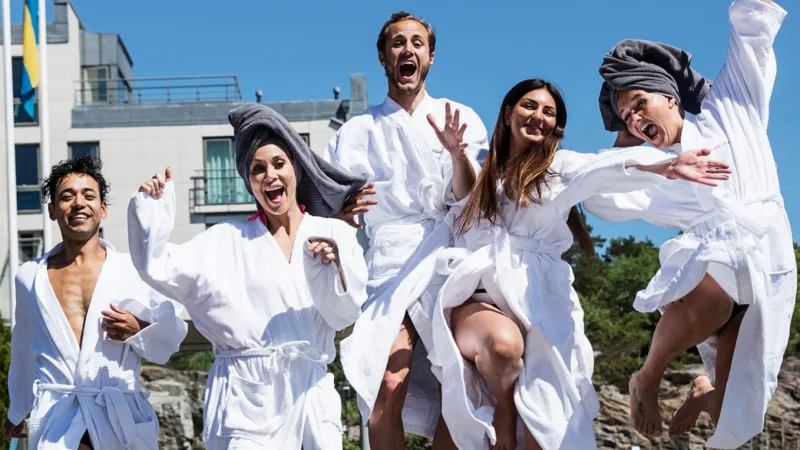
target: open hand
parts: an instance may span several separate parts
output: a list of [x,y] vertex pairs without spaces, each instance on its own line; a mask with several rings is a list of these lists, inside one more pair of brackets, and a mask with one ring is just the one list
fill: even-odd
[[111,311],[103,311],[102,327],[110,339],[119,341],[123,341],[133,336],[150,324],[140,320],[128,311],[111,304],[110,307]]
[[139,192],[144,192],[157,199],[160,198],[163,192],[166,182],[172,181],[172,173],[170,168],[168,167],[163,175],[159,173],[154,174],[153,177],[144,183],[139,188]]
[[722,181],[727,180],[732,172],[728,164],[722,162],[709,159],[706,157],[711,153],[710,149],[695,150],[682,152],[671,163],[664,174],[667,178],[676,179],[682,179],[688,181],[715,187],[718,185],[715,181]]
[[466,123],[460,125],[460,110],[456,109],[454,114],[451,113],[451,107],[448,101],[445,107],[446,114],[444,128],[440,130],[432,114],[427,115],[428,122],[434,130],[442,146],[450,153],[452,157],[459,157],[464,156],[464,152],[467,147],[467,143],[463,141],[463,136],[467,127]]
[[377,200],[364,198],[365,196],[377,194],[374,188],[374,183],[370,183],[349,198],[340,212],[331,214],[331,217],[345,221],[356,229],[364,228],[354,220],[357,215],[365,213],[369,211],[369,207],[378,204]]

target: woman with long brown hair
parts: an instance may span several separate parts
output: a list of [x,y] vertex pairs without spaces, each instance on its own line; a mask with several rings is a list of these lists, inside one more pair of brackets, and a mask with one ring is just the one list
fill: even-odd
[[566,106],[557,88],[544,80],[532,79],[515,84],[503,100],[487,157],[474,189],[454,225],[456,235],[464,239],[466,249],[448,249],[440,260],[440,272],[449,273],[434,310],[434,349],[431,360],[442,381],[442,411],[459,449],[517,449],[518,430],[524,430],[524,448],[595,448],[595,442],[591,423],[599,408],[592,382],[593,352],[583,330],[583,312],[573,287],[571,266],[560,257],[572,244],[574,235],[585,252],[593,253],[593,245],[576,205],[593,194],[608,192],[626,192],[676,178],[713,185],[715,180],[727,180],[727,165],[706,159],[707,150],[691,151],[676,157],[645,147],[586,154],[560,149],[567,120]]

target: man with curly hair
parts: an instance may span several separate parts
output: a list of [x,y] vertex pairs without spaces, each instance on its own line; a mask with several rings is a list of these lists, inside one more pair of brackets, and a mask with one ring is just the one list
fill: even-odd
[[[102,161],[81,153],[54,166],[49,177],[42,183],[42,198],[48,205],[49,218],[58,224],[63,241],[42,257],[22,265],[16,278],[16,324],[12,334],[11,366],[8,374],[10,403],[5,429],[7,437],[29,437],[29,448],[114,449],[158,449],[158,423],[154,412],[139,384],[140,358],[163,364],[178,348],[187,332],[187,324],[180,319],[172,302],[156,295],[139,277],[128,255],[120,253],[99,237],[100,224],[107,214],[109,185],[101,173]],[[29,415],[26,435],[24,418]]]

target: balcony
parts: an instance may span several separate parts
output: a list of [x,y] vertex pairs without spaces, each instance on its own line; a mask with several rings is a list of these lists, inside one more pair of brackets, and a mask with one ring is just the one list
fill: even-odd
[[235,75],[214,75],[208,76],[156,77],[125,79],[99,78],[88,78],[75,82],[75,106],[100,105],[127,105],[187,103],[226,102],[237,102],[242,100],[239,84]]
[[224,220],[245,217],[256,213],[256,206],[255,199],[247,191],[241,178],[235,169],[206,169],[196,171],[197,174],[190,179],[192,184],[189,193],[190,214],[191,222],[212,224]]

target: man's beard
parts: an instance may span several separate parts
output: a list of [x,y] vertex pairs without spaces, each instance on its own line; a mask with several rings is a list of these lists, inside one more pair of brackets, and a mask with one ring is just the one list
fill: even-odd
[[415,86],[401,85],[395,76],[395,72],[388,67],[385,68],[385,74],[391,86],[395,86],[396,90],[402,95],[409,96],[418,94],[423,86],[431,66],[429,66],[417,68],[420,72],[419,82]]

